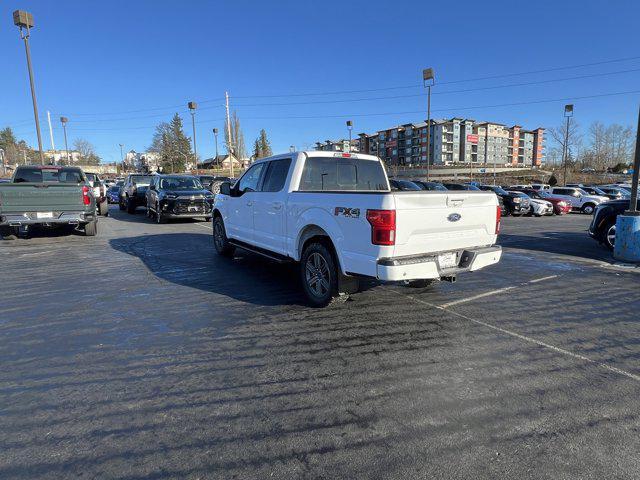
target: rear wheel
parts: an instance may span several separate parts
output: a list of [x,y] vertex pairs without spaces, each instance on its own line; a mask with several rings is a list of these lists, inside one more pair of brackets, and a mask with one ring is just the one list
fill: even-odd
[[85,225],[84,230],[85,236],[95,236],[97,233],[97,220],[95,220],[86,224]]
[[164,215],[163,216],[159,206],[160,205],[156,205],[155,217],[158,224],[162,224],[166,223],[166,219]]
[[124,203],[123,202],[121,197],[119,197],[118,202],[119,206],[119,210],[122,211],[126,210],[126,207]]
[[303,252],[300,264],[301,279],[306,296],[312,306],[320,307],[325,306],[330,302],[332,298],[338,294],[338,270],[332,254],[326,246],[321,243],[315,242],[309,245]]
[[109,208],[107,200],[105,200],[99,204],[99,214],[102,216],[108,216],[109,210]]
[[222,217],[218,216],[214,219],[213,228],[213,235],[214,245],[216,250],[219,255],[231,258],[234,255],[235,247],[229,243],[223,221]]
[[595,208],[595,204],[591,203],[588,203],[584,205],[583,206],[581,210],[583,213],[590,215],[594,213]]

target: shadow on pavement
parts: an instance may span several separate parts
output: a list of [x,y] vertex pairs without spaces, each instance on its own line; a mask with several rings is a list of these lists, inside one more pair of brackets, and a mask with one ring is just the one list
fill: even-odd
[[500,234],[497,243],[505,247],[552,253],[608,262],[612,261],[611,253],[603,246],[594,240],[590,238],[586,232],[549,231],[547,232],[541,232],[531,235]]

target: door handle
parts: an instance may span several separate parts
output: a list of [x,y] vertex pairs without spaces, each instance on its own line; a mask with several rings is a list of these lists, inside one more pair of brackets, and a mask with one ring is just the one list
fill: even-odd
[[278,210],[280,210],[282,207],[283,206],[282,203],[276,202],[278,203],[273,203],[272,205],[273,209]]
[[247,201],[246,204],[248,206],[252,206],[252,201]]

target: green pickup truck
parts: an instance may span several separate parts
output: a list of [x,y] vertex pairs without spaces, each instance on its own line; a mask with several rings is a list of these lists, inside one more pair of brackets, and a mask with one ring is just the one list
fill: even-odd
[[43,166],[27,165],[18,167],[9,183],[0,183],[0,235],[5,239],[27,234],[31,226],[38,225],[49,227],[68,225],[82,230],[86,236],[96,236],[97,230],[96,199],[83,171],[77,167]]

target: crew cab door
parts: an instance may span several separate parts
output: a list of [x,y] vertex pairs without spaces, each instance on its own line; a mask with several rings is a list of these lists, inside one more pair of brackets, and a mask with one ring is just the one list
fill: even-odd
[[270,161],[266,165],[260,192],[256,193],[253,203],[254,233],[254,242],[256,246],[281,254],[285,254],[285,242],[284,238],[285,228],[285,204],[288,193],[285,187],[289,174],[291,163],[291,158]]
[[259,195],[259,188],[262,177],[264,171],[265,163],[263,162],[254,165],[247,170],[234,187],[228,200],[228,217],[225,222],[227,236],[247,243],[254,244],[254,224],[253,205],[257,195]]

